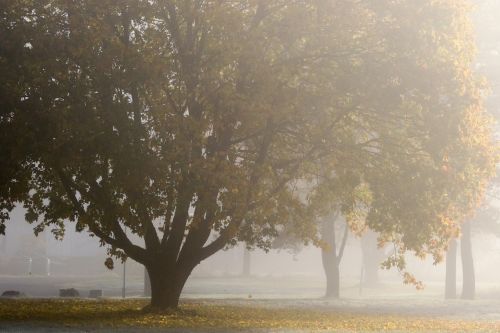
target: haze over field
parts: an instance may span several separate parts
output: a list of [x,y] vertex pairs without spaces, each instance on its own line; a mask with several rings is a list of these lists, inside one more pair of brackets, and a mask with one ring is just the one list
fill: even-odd
[[[64,292],[84,298],[96,292],[106,298],[128,298],[131,303],[122,303],[124,314],[141,304],[147,313],[169,313],[182,307],[221,319],[209,310],[230,307],[244,311],[284,311],[279,328],[293,329],[285,311],[352,316],[352,324],[363,321],[355,316],[409,318],[417,322],[396,328],[419,327],[426,318],[435,318],[442,329],[500,330],[500,192],[497,174],[500,109],[500,0],[314,1],[144,1],[6,1],[0,5],[0,253],[0,294],[38,300],[63,296]],[[19,320],[14,311],[4,317],[14,324]],[[34,317],[53,328],[42,312]],[[377,323],[369,331],[392,329]],[[175,313],[170,329],[179,326]],[[29,300],[22,306],[35,311]],[[313,329],[309,323],[296,329]],[[164,327],[152,317],[153,326]]]

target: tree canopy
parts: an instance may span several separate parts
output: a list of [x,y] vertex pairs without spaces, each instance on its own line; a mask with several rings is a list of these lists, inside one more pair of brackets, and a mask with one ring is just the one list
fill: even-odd
[[[353,228],[359,220],[397,244],[402,252],[432,253],[437,259],[463,219],[477,204],[494,169],[495,155],[488,119],[481,102],[481,87],[470,68],[473,55],[465,1],[287,1],[147,1],[137,0],[119,1],[5,0],[0,7],[0,81],[1,225],[16,202],[22,202],[28,210],[26,217],[38,231],[49,226],[56,235],[63,236],[65,219],[75,222],[77,229],[98,237],[114,256],[131,258],[145,265],[151,278],[153,307],[175,307],[186,279],[199,262],[239,240],[268,249],[279,232],[286,230],[306,241],[316,241],[316,218],[334,202],[348,217]],[[134,243],[124,228],[143,239],[143,243]],[[300,188],[308,187],[306,199]]]

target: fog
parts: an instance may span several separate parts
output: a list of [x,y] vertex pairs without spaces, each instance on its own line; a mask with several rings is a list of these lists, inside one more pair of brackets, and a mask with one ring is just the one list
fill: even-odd
[[[25,291],[31,297],[53,297],[58,295],[59,289],[76,288],[84,295],[91,289],[103,289],[104,295],[118,297],[122,295],[123,277],[123,265],[117,261],[113,270],[106,268],[104,264],[107,254],[96,238],[90,238],[87,234],[75,232],[69,223],[63,240],[56,240],[50,232],[46,231],[35,237],[31,225],[24,222],[24,209],[16,209],[6,231],[9,236],[0,238],[0,289],[5,290],[13,289]],[[320,299],[325,293],[325,280],[321,257],[321,249],[314,246],[300,246],[294,249],[274,249],[268,252],[257,249],[249,250],[249,259],[245,264],[245,246],[239,245],[218,253],[204,261],[195,269],[183,293],[184,298],[220,298],[307,299]],[[418,291],[413,285],[404,285],[400,274],[395,270],[377,269],[378,282],[373,283],[367,282],[366,270],[363,266],[362,238],[351,233],[348,238],[345,253],[340,266],[341,297],[349,299],[387,299],[405,297],[442,300],[444,296],[445,262],[434,265],[432,259],[422,260],[411,256],[407,257],[409,271],[424,283],[425,288]],[[476,281],[477,299],[495,299],[500,297],[500,238],[495,234],[478,230],[472,237]],[[144,271],[141,265],[129,259],[126,263],[125,278],[127,297],[142,297],[144,293]],[[379,263],[390,255],[390,249],[378,249],[374,246],[371,250],[381,255]],[[457,285],[459,293],[462,282],[460,256],[457,261]],[[245,272],[245,265],[250,272]]]
[[[482,319],[500,318],[500,200],[497,189],[492,187],[483,206],[472,220],[472,248],[475,282],[475,298],[469,301],[460,301],[463,279],[459,239],[456,267],[456,300],[445,302],[446,260],[437,263],[430,257],[422,259],[406,253],[407,271],[423,284],[421,291],[412,284],[405,284],[403,274],[394,268],[384,270],[380,265],[395,253],[390,245],[377,249],[376,235],[364,232],[358,235],[349,232],[340,265],[340,300],[325,300],[326,281],[321,248],[311,245],[296,244],[292,247],[272,248],[268,253],[255,247],[248,249],[244,243],[238,243],[203,260],[193,271],[182,291],[182,299],[229,299],[235,302],[265,302],[271,300],[292,306],[302,303],[320,308],[325,305],[357,311],[362,308],[375,313],[385,306],[392,313],[416,311],[423,314],[434,311],[449,316],[469,316]],[[75,288],[85,298],[91,290],[100,289],[105,297],[147,297],[148,282],[144,266],[129,258],[123,263],[115,258],[113,270],[106,267],[105,261],[109,256],[97,237],[91,237],[85,232],[76,232],[74,224],[67,222],[64,238],[56,240],[48,228],[36,237],[33,232],[33,226],[24,221],[25,209],[16,207],[6,225],[6,236],[0,236],[0,293],[7,290],[17,290],[29,297],[57,297],[61,289]],[[474,69],[487,78],[490,89],[486,102],[488,110],[499,120],[500,116],[500,1],[496,0],[478,1],[473,18],[477,39],[478,52]],[[344,224],[340,221],[336,224],[337,250],[339,250]],[[138,236],[133,235],[129,238],[142,246],[143,242]]]

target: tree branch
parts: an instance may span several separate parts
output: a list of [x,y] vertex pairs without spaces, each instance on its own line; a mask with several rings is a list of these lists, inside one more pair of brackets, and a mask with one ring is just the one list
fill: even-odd
[[56,164],[53,167],[64,188],[67,195],[74,207],[80,217],[85,218],[89,230],[106,243],[114,247],[123,249],[128,256],[137,261],[142,263],[146,261],[147,256],[146,255],[145,250],[136,245],[132,244],[119,225],[118,221],[113,219],[111,224],[115,238],[112,237],[102,230],[99,226],[87,213],[75,195],[75,188],[70,178],[66,176],[62,168]]

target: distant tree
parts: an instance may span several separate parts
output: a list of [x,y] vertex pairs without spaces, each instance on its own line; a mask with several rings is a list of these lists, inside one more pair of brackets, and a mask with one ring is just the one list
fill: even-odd
[[[500,82],[500,66],[497,57],[500,50],[499,33],[497,26],[496,12],[500,9],[498,1],[486,0],[473,0],[475,7],[474,20],[478,46],[478,52],[475,63],[478,72],[486,77],[491,90],[487,95],[486,104],[487,109],[498,119],[499,113],[499,92],[496,88]],[[497,177],[490,184],[487,195],[487,200],[471,219],[463,226],[460,241],[463,281],[461,297],[465,299],[473,299],[475,296],[475,276],[473,258],[472,236],[476,233],[489,233],[500,235],[499,212],[498,208],[495,202],[497,200],[499,191],[499,181]]]
[[[187,278],[201,261],[239,240],[266,249],[284,228],[304,241],[318,242],[316,220],[325,215],[323,207],[336,205],[352,229],[363,216],[367,226],[380,233],[381,241],[394,242],[399,251],[387,265],[404,269],[403,252],[414,251],[421,256],[430,253],[439,261],[450,237],[455,236],[465,215],[478,204],[494,165],[489,124],[481,106],[480,91],[470,67],[472,46],[464,1],[393,2],[261,1],[116,1],[8,0],[1,2],[0,19],[0,140],[0,189],[1,229],[17,201],[28,209],[27,217],[38,233],[48,226],[58,237],[63,237],[65,219],[75,222],[75,229],[99,238],[113,256],[132,259],[146,266],[151,282],[151,307],[161,309],[176,307]],[[301,182],[314,185],[310,199],[302,200],[297,189]],[[135,244],[129,235],[138,235],[144,242]]]
[[[387,266],[395,266],[402,270],[407,282],[414,282],[413,277],[404,272],[404,254],[410,247],[418,257],[425,257],[429,251],[437,262],[441,261],[450,238],[458,237],[461,223],[470,218],[483,198],[489,179],[494,175],[497,153],[492,137],[489,117],[485,113],[481,98],[481,87],[471,69],[473,51],[467,2],[444,1],[424,4],[406,1],[404,5],[393,3],[377,8],[403,24],[397,28],[405,31],[404,43],[409,43],[416,48],[415,52],[405,53],[404,65],[396,76],[400,87],[413,96],[411,104],[416,102],[422,107],[441,111],[424,116],[422,126],[428,129],[427,134],[412,136],[413,129],[401,127],[390,133],[395,136],[402,134],[401,139],[408,147],[418,146],[429,153],[438,164],[431,168],[428,159],[419,153],[400,156],[397,164],[392,163],[397,159],[388,148],[389,163],[378,163],[374,173],[364,176],[374,194],[366,224],[372,229],[380,232],[380,240],[383,245],[385,238],[396,244],[395,254],[386,262]],[[400,34],[387,34],[394,43],[401,45]],[[427,243],[420,242],[424,234],[434,234]],[[443,82],[443,77],[453,77],[459,80],[449,85],[453,81]],[[436,38],[426,37],[424,31],[434,31]],[[419,78],[417,83],[411,83],[410,73]],[[436,219],[436,223],[420,223],[429,219]],[[392,220],[406,221],[400,224],[388,222]],[[445,118],[448,125],[442,126]],[[436,126],[442,129],[434,131]],[[442,53],[446,48],[450,51]],[[422,71],[422,75],[415,74]]]
[[349,233],[349,226],[345,222],[340,236],[337,236],[340,220],[337,215],[329,218],[325,218],[323,222],[321,234],[324,244],[322,248],[322,264],[324,269],[326,280],[326,287],[325,298],[339,298],[340,294],[340,266]]
[[[344,160],[337,160],[331,178],[342,177],[340,170],[348,170],[358,178],[358,183],[367,185],[369,197],[361,208],[366,214],[363,225],[379,234],[379,245],[393,243],[395,252],[384,264],[386,268],[395,267],[400,270],[407,283],[418,283],[406,269],[404,255],[411,249],[419,258],[431,253],[436,263],[441,261],[451,238],[459,237],[461,222],[469,219],[483,198],[489,180],[494,174],[497,154],[491,133],[490,117],[485,113],[481,98],[481,85],[471,70],[473,51],[467,3],[461,1],[423,2],[382,2],[373,4],[374,13],[391,19],[381,20],[374,30],[383,41],[384,51],[391,55],[382,61],[372,55],[367,56],[362,64],[372,72],[379,74],[357,82],[363,94],[352,96],[353,100],[363,96],[373,110],[383,110],[372,123],[368,117],[356,123],[361,130],[354,129],[355,141],[372,140],[376,142],[364,161],[350,165]],[[345,206],[348,223],[359,230],[353,202],[357,201],[340,199]],[[333,197],[339,198],[339,187],[348,192],[356,186],[338,186],[333,182]],[[323,200],[326,196],[323,189],[318,196]]]
[[456,284],[457,274],[456,276],[457,245],[457,239],[451,239],[446,253],[446,260],[445,293],[445,299],[456,299],[456,290],[457,292]]
[[473,258],[472,249],[471,231],[472,225],[471,221],[468,221],[463,224],[462,230],[462,234],[460,243],[461,247],[461,256],[462,264],[463,280],[462,293],[461,297],[464,299],[475,299],[475,274]]
[[379,282],[379,272],[382,263],[386,260],[389,255],[386,255],[384,249],[379,248],[378,243],[378,235],[371,230],[367,230],[360,238],[362,257],[362,261],[363,279],[359,282],[364,285],[370,287],[375,287]]
[[[463,280],[461,298],[466,299],[475,299],[475,275],[473,258],[472,235],[476,232],[486,233],[496,235],[500,235],[500,211],[494,202],[498,194],[498,178],[495,178],[490,184],[488,191],[488,199],[476,212],[473,218],[463,224],[460,239],[460,244]],[[446,256],[445,299],[456,299],[456,285],[457,239],[451,239]]]

